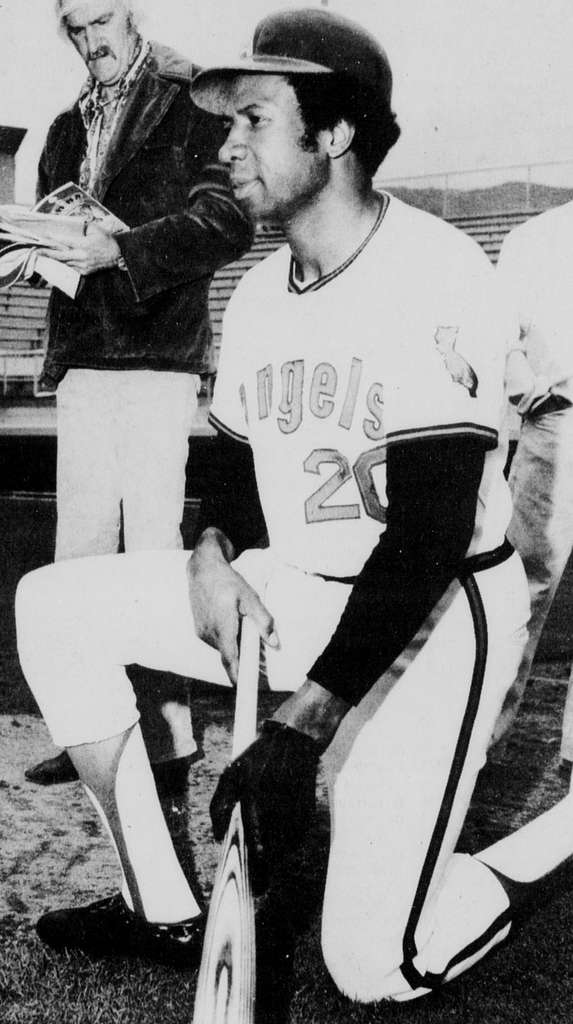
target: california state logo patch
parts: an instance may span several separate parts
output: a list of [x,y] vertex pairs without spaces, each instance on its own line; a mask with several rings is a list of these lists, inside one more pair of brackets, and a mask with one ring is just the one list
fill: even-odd
[[459,326],[437,326],[434,336],[437,348],[442,356],[445,366],[454,382],[466,387],[472,399],[477,396],[478,378],[472,366],[456,349],[457,338],[459,331]]

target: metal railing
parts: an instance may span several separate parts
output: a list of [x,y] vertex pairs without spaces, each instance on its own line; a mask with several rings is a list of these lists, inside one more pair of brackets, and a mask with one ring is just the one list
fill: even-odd
[[[573,194],[573,159],[554,161],[497,165],[476,168],[454,169],[424,174],[401,176],[386,176],[383,168],[376,177],[375,184],[388,188],[438,193],[438,200],[441,204],[440,214],[446,218],[452,211],[453,199],[464,193],[497,189],[506,191],[509,205],[513,199],[513,204],[524,212],[533,212],[539,209],[540,195],[550,196],[555,193],[555,204],[567,198],[567,193]],[[542,205],[550,205],[549,201]]]

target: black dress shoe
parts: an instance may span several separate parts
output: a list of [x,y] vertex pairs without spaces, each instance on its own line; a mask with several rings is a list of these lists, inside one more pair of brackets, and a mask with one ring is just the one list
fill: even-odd
[[115,957],[128,957],[146,960],[181,968],[193,969],[198,966],[201,953],[205,922],[204,915],[173,924],[161,924],[148,922],[129,909],[120,893],[81,908],[52,911],[42,916],[37,923],[37,931],[41,940],[55,950],[79,949],[92,958]]
[[[198,753],[187,756],[151,764],[152,769],[160,796],[175,795],[181,794],[186,787],[190,765],[198,758]],[[35,765],[24,773],[27,780],[36,784],[47,786],[78,781],[79,776],[66,750]]]
[[190,766],[202,758],[202,754],[198,751],[193,754],[159,762],[150,763],[159,797],[170,797],[175,798],[185,796],[187,792]]
[[66,750],[58,754],[42,761],[25,771],[26,779],[36,784],[47,786],[78,781],[78,774]]

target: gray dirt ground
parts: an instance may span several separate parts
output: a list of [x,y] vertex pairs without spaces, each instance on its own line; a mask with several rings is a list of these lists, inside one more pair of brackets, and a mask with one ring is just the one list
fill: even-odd
[[[118,877],[113,854],[97,818],[79,783],[46,788],[32,785],[24,778],[24,769],[53,751],[44,725],[36,715],[0,715],[0,798],[2,829],[0,871],[0,928],[35,921],[39,914],[62,903],[76,905],[114,890]],[[563,680],[540,674],[531,685],[530,696],[504,757],[482,773],[463,838],[465,848],[476,848],[518,826],[565,794],[565,783],[558,771],[558,709],[562,705],[565,689]],[[208,820],[208,803],[216,781],[229,756],[231,710],[228,703],[205,691],[197,701],[216,719],[203,730],[203,756],[190,773],[190,797],[193,807],[194,833],[199,879],[207,890],[217,858]]]

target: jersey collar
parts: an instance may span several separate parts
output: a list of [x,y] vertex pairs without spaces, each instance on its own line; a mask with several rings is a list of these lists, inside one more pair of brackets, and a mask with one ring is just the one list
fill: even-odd
[[346,270],[358,257],[368,244],[382,223],[389,205],[390,197],[387,193],[380,193],[380,205],[376,221],[368,234],[353,253],[339,266],[327,274],[305,285],[296,278],[296,262],[293,255],[290,258],[288,284],[288,291],[300,295],[315,291],[323,287]]

